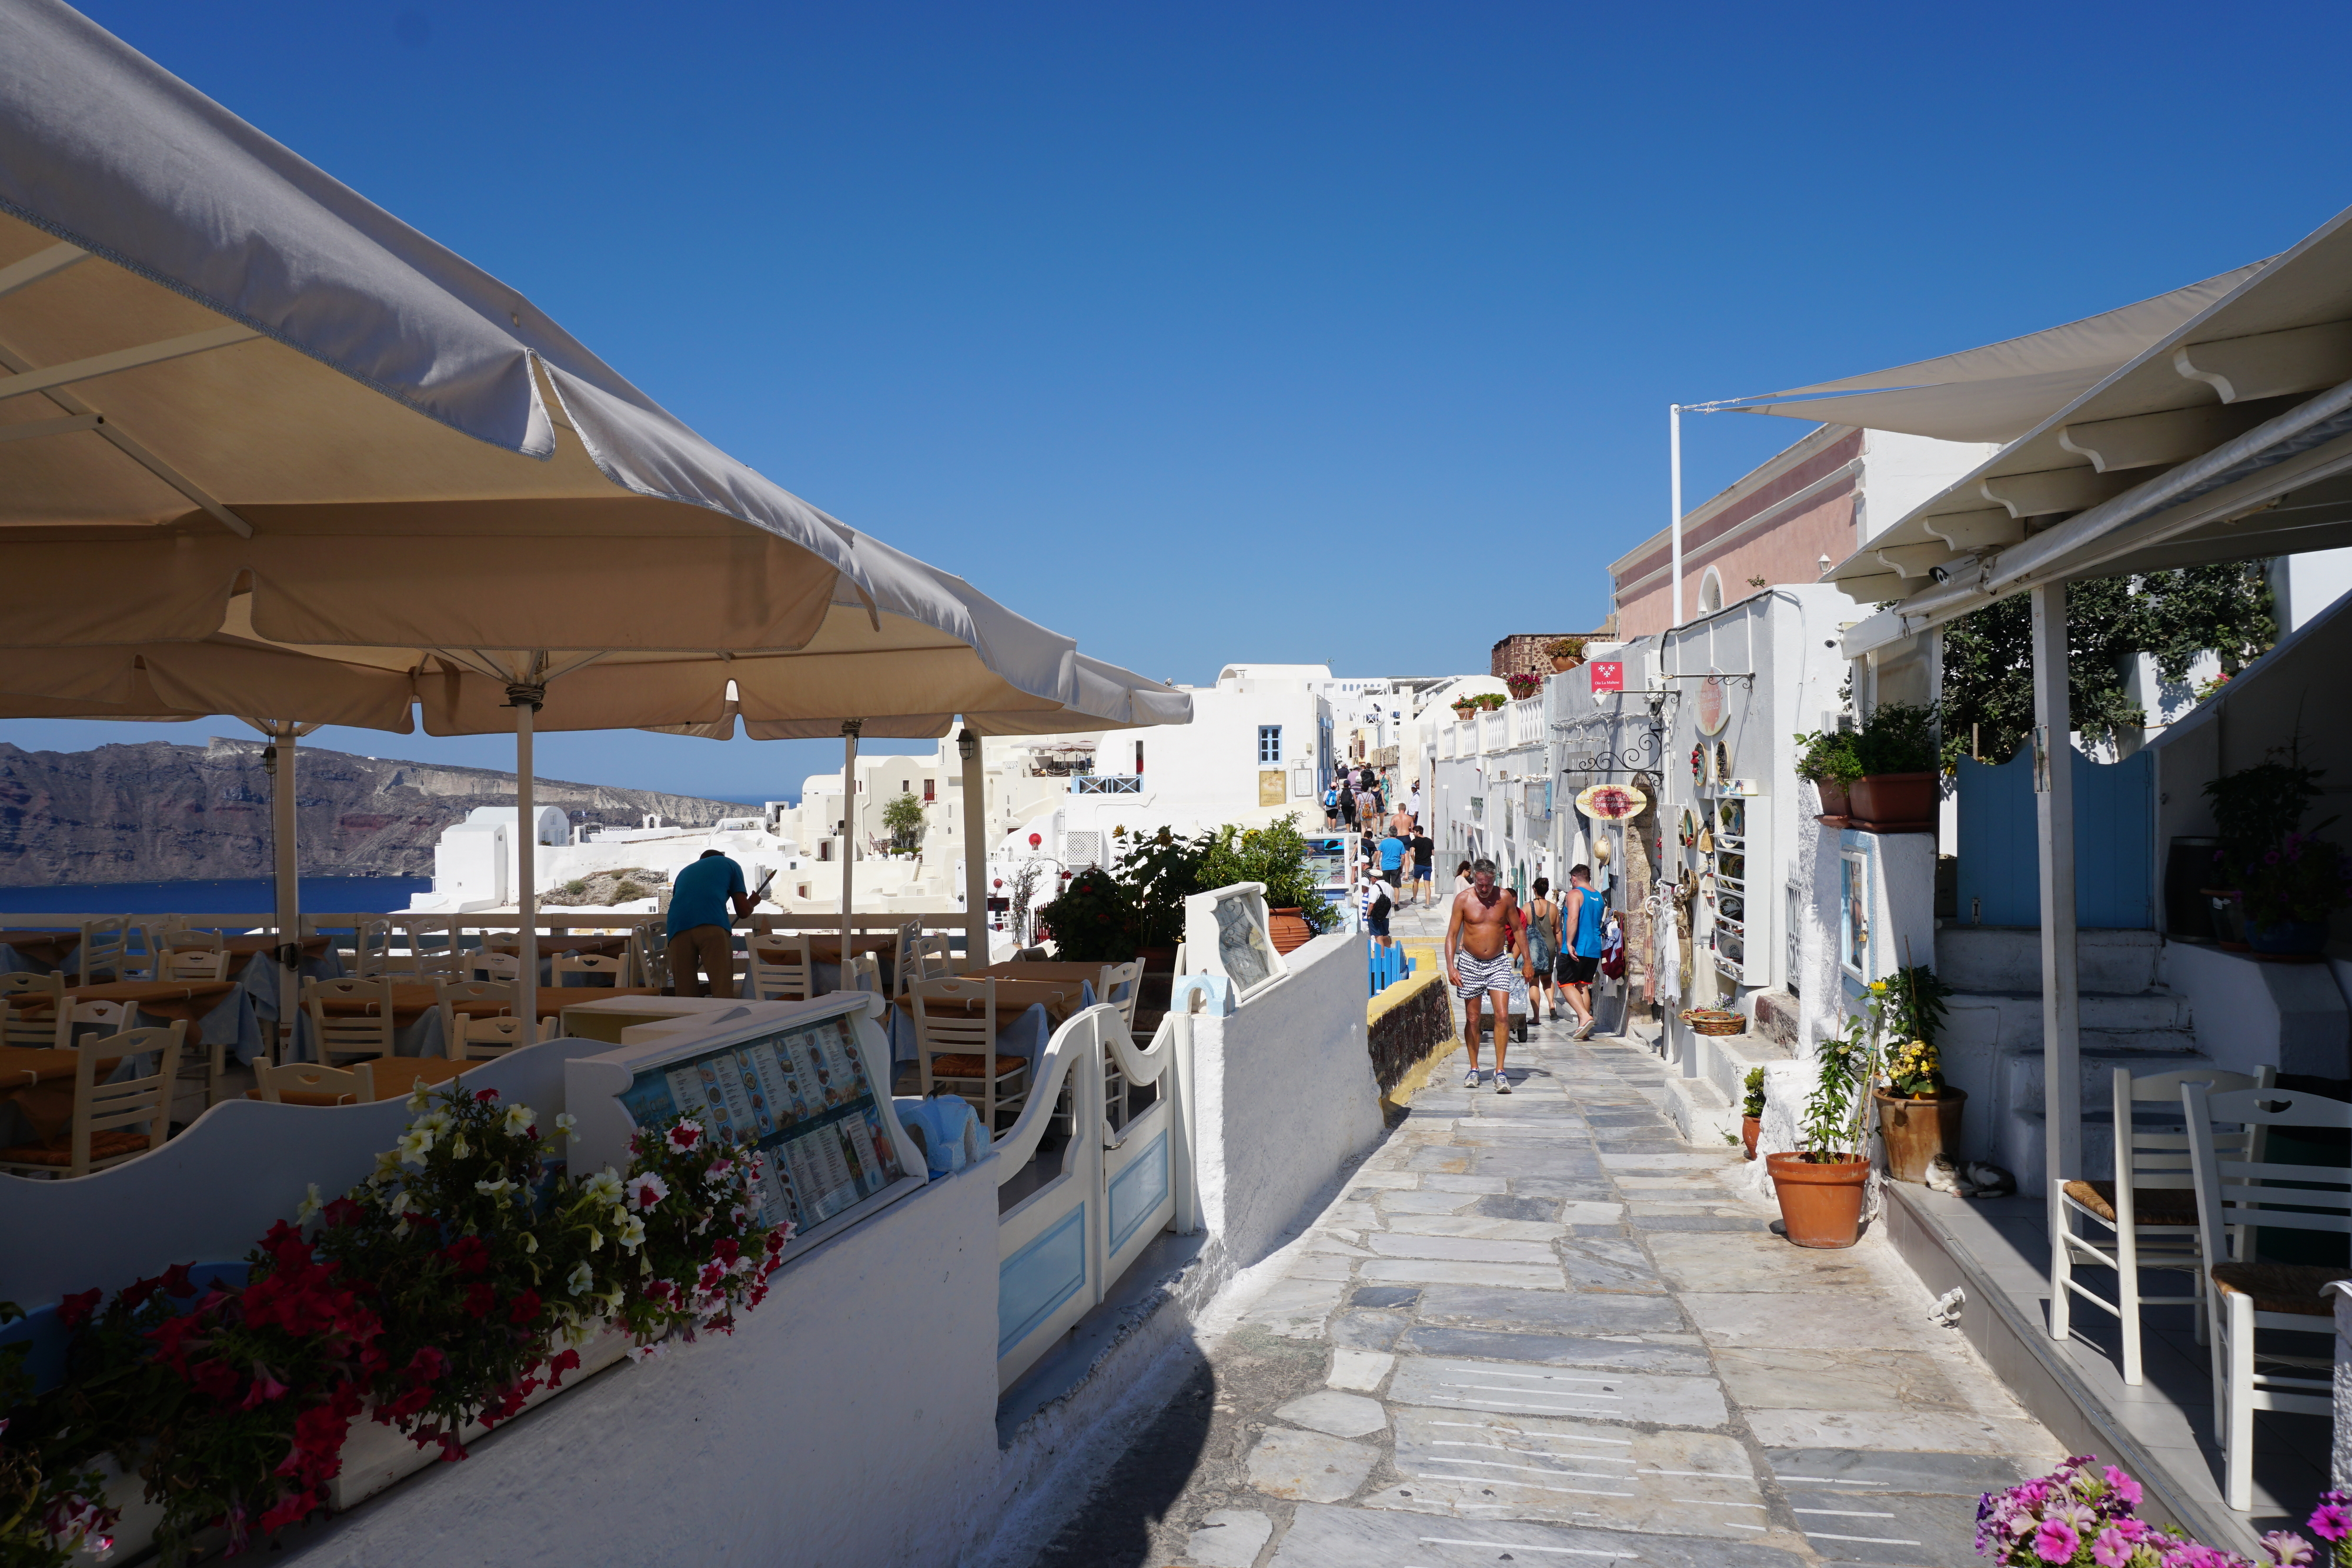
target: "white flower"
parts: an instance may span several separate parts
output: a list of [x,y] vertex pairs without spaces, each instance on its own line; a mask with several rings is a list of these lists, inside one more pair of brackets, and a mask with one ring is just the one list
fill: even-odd
[[646,1234],[646,1228],[642,1218],[634,1215],[626,1218],[625,1221],[618,1228],[617,1239],[625,1250],[634,1251],[643,1243]]
[[539,1246],[536,1239],[535,1234],[526,1231],[524,1235],[524,1249],[527,1254],[532,1254],[539,1250]]
[[461,1159],[468,1157],[471,1150],[461,1132],[453,1138],[450,1145],[450,1153],[452,1157]]
[[610,1166],[602,1171],[587,1178],[580,1186],[583,1196],[600,1204],[617,1204],[622,1200],[623,1186],[620,1176]]
[[388,1207],[388,1212],[396,1217],[404,1215],[412,1206],[412,1196],[405,1188],[394,1195]]
[[481,1180],[475,1183],[475,1190],[481,1196],[496,1197],[515,1189],[515,1184],[502,1176],[495,1180]]
[[714,1161],[704,1172],[704,1179],[714,1182],[722,1180],[738,1167],[733,1160],[722,1157]]
[[579,1295],[588,1291],[593,1282],[593,1273],[588,1263],[581,1262],[569,1277],[567,1282],[569,1294]]
[[603,1239],[601,1233],[593,1228],[588,1228],[586,1245],[591,1251],[600,1249],[603,1244]]
[[421,1123],[413,1126],[399,1141],[397,1151],[402,1162],[422,1167],[426,1162],[425,1157],[435,1145],[435,1133]]
[[616,1227],[623,1225],[629,1217],[627,1209],[620,1207],[615,1207],[607,1211],[607,1222]]
[[454,1119],[447,1106],[439,1106],[415,1123],[428,1128],[437,1136],[446,1134],[454,1124]]
[[526,1135],[537,1121],[536,1113],[528,1106],[517,1104],[509,1107],[504,1119],[505,1130],[511,1134],[519,1136]]
[[323,1202],[317,1183],[311,1183],[308,1185],[307,1195],[298,1209],[297,1225],[306,1225],[323,1207]]
[[560,1132],[568,1134],[573,1131],[577,1124],[576,1118],[568,1112],[557,1114],[554,1124]]
[[401,1162],[401,1155],[398,1149],[382,1151],[376,1157],[375,1166],[368,1179],[370,1186],[379,1186],[396,1178]]
[[405,1104],[409,1110],[420,1112],[425,1110],[429,1103],[429,1093],[425,1085],[419,1080],[411,1094],[406,1098]]
[[666,1139],[672,1147],[681,1152],[691,1151],[699,1144],[705,1134],[704,1129],[699,1123],[692,1120],[682,1120],[668,1128]]
[[628,1184],[627,1204],[632,1210],[650,1211],[670,1194],[669,1185],[658,1174],[648,1172],[631,1177]]

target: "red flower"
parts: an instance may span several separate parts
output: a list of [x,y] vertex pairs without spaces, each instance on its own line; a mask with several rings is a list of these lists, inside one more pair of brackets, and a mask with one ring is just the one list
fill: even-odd
[[419,1348],[414,1354],[404,1372],[414,1385],[418,1383],[430,1384],[443,1375],[447,1368],[447,1357],[436,1347],[426,1345]]
[[190,1347],[184,1342],[200,1338],[205,1325],[200,1312],[168,1319],[155,1328],[147,1332],[147,1336],[156,1343],[158,1356],[183,1376],[189,1375],[186,1361]]
[[509,1321],[515,1323],[528,1323],[540,1314],[542,1305],[541,1299],[535,1291],[526,1289],[511,1301],[509,1312]]
[[328,1203],[322,1211],[327,1228],[334,1228],[355,1223],[364,1215],[363,1206],[347,1197],[339,1197]]
[[250,1410],[261,1405],[285,1396],[289,1390],[266,1366],[257,1364],[253,1383],[243,1403],[243,1408]]
[[58,1315],[64,1326],[69,1329],[77,1328],[89,1319],[97,1307],[102,1292],[95,1288],[82,1292],[63,1297],[58,1305]]
[[474,1097],[478,1103],[486,1104],[495,1103],[499,1097],[499,1092],[491,1087],[477,1091]]
[[225,1405],[234,1400],[241,1380],[238,1372],[224,1360],[214,1358],[197,1364],[186,1372],[187,1380],[199,1392]]
[[196,1294],[197,1288],[189,1277],[194,1265],[190,1263],[180,1263],[169,1267],[157,1282],[168,1295],[179,1298],[188,1298]]
[[733,1238],[722,1236],[714,1242],[713,1258],[730,1266],[740,1257],[740,1246]]
[[280,1500],[264,1512],[259,1520],[258,1528],[264,1535],[271,1534],[288,1525],[298,1522],[316,1508],[323,1506],[323,1498],[306,1489],[286,1494]]
[[551,1389],[560,1387],[562,1375],[566,1373],[576,1370],[582,1363],[576,1350],[566,1349],[548,1363],[551,1375],[546,1383]]
[[127,1311],[135,1311],[145,1303],[164,1282],[162,1276],[136,1281],[119,1293],[118,1300]]
[[462,1236],[446,1248],[444,1254],[460,1273],[471,1275],[482,1272],[489,1266],[490,1259],[487,1244],[478,1236]]
[[387,1425],[423,1412],[432,1400],[433,1389],[429,1383],[416,1384],[393,1402],[378,1406],[377,1419]]
[[496,1307],[496,1297],[493,1286],[488,1281],[477,1281],[467,1288],[465,1306],[468,1314],[477,1318],[487,1317]]

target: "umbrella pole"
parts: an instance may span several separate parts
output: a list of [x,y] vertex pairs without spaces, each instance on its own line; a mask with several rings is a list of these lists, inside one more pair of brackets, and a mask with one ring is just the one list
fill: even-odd
[[958,740],[961,759],[966,888],[967,969],[978,969],[990,962],[987,899],[987,841],[984,836],[986,821],[983,742],[967,727]]
[[543,686],[517,685],[509,686],[509,701],[516,713],[516,762],[518,781],[517,906],[519,910],[517,1010],[529,1038],[537,1039],[538,1017],[536,999],[538,960],[535,884],[535,827],[533,800],[533,716],[543,695]]
[[276,921],[278,933],[279,976],[277,1040],[271,1042],[268,1060],[275,1064],[290,1060],[300,1007],[301,918],[299,909],[296,771],[298,727],[296,721],[277,721],[273,727],[272,802]]
[[855,773],[862,720],[848,720],[843,724],[844,751],[843,858],[840,904],[842,989],[851,988],[850,976],[853,955],[853,877],[856,835],[856,780]]

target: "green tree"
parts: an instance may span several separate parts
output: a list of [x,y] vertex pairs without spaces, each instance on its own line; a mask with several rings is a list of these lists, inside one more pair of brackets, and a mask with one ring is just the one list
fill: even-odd
[[911,793],[902,793],[885,803],[882,815],[884,826],[890,831],[893,852],[910,852],[920,845],[924,822],[923,808],[918,798]]
[[[2230,562],[2070,584],[2067,590],[2071,727],[2092,742],[2113,742],[2118,731],[2141,727],[2147,716],[2124,689],[2126,662],[2140,653],[2151,653],[2164,680],[2180,681],[2201,652],[2215,651],[2225,676],[2232,676],[2269,647],[2277,634],[2263,561]],[[2030,597],[2019,592],[1945,628],[1940,708],[1946,763],[1969,754],[1971,727],[1976,728],[1979,753],[1987,762],[2004,762],[2022,744],[2033,727]]]

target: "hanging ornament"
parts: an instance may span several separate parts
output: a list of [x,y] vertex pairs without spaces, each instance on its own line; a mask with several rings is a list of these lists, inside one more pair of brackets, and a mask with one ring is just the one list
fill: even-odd
[[1728,785],[1731,781],[1731,760],[1727,746],[1719,740],[1715,747],[1717,782],[1720,785]]
[[1680,845],[1685,848],[1692,847],[1697,841],[1699,831],[1698,822],[1691,808],[1684,807],[1679,813],[1677,831],[1677,839]]
[[1615,785],[1595,785],[1578,794],[1576,802],[1579,811],[1587,817],[1598,821],[1619,821],[1637,816],[1648,804],[1647,796],[1636,787]]
[[1705,784],[1706,777],[1706,745],[1702,742],[1695,746],[1691,757],[1691,768],[1695,784]]

